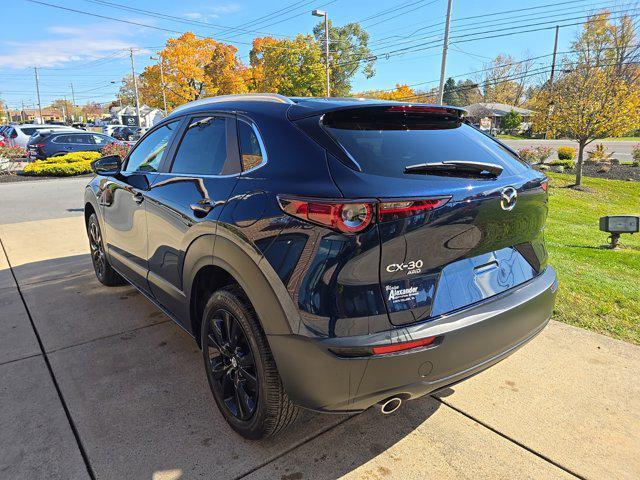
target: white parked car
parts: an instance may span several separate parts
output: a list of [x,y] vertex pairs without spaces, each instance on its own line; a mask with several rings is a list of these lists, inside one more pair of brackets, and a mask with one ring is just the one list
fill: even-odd
[[121,127],[125,127],[125,125],[119,124],[110,124],[106,125],[102,125],[102,134],[109,135],[107,136],[112,136],[114,129]]
[[64,125],[31,124],[25,124],[21,125],[10,125],[8,129],[3,133],[11,145],[19,146],[25,149],[31,136],[36,132],[40,130],[69,129],[69,127]]

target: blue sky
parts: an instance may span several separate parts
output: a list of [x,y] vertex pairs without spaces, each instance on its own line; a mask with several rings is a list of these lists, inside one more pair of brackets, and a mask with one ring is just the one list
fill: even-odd
[[[73,82],[78,105],[90,101],[105,102],[112,99],[123,75],[131,71],[127,48],[136,47],[135,61],[138,72],[150,61],[149,56],[159,50],[168,38],[188,30],[236,45],[246,62],[252,37],[269,34],[287,36],[310,32],[318,19],[309,14],[314,7],[326,10],[337,26],[357,20],[370,32],[372,50],[379,55],[374,78],[355,77],[354,91],[391,88],[397,83],[423,83],[422,87],[436,87],[441,62],[440,49],[447,0],[282,0],[267,2],[254,0],[182,0],[178,2],[141,0],[134,2],[123,0],[42,0],[47,3],[155,27],[151,28],[81,14],[23,0],[11,0],[11,8],[5,9],[3,26],[0,30],[0,97],[14,109],[24,101],[25,106],[34,107],[36,100],[33,66],[39,67],[42,106],[57,98],[71,98],[70,82]],[[472,0],[454,0],[447,75],[456,76],[483,69],[483,64],[500,53],[510,54],[520,60],[526,52],[533,57],[552,53],[554,31],[550,29],[513,35],[513,31],[546,28],[561,23],[558,51],[567,50],[579,27],[568,24],[580,22],[580,17],[606,6],[623,12],[638,6],[637,1],[497,0],[490,2]],[[115,7],[114,3],[174,16],[179,19],[157,18],[141,12],[124,11]],[[538,66],[549,65],[549,56],[538,59]],[[187,22],[194,21],[199,25],[181,23],[180,19]],[[227,29],[242,26],[242,31]],[[630,10],[636,17],[639,10]],[[259,18],[274,12],[271,17]],[[495,38],[481,38],[506,34]],[[402,48],[415,50],[401,52]]]

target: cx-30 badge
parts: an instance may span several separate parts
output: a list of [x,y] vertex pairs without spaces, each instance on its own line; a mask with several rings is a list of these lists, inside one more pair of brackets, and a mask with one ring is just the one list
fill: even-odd
[[517,190],[513,187],[507,187],[502,190],[501,195],[500,204],[502,209],[506,211],[510,211],[515,207],[517,200]]

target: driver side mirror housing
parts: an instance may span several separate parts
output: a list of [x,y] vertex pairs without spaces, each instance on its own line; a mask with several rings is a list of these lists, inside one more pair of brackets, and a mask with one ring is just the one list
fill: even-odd
[[110,155],[101,157],[91,162],[91,167],[94,172],[98,175],[105,176],[113,176],[117,175],[120,171],[122,166],[122,162],[121,158],[117,155]]

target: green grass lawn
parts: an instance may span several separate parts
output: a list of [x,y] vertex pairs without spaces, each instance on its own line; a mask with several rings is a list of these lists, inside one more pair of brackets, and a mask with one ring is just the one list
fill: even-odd
[[496,136],[498,139],[507,140],[527,140],[527,138],[522,136],[513,135],[507,134],[499,134]]
[[640,183],[590,178],[583,178],[583,184],[595,192],[583,192],[564,187],[573,183],[576,178],[572,175],[550,173],[550,205],[545,237],[551,263],[557,271],[560,284],[554,316],[556,320],[602,333],[640,345],[640,234],[621,236],[621,248],[614,250],[598,248],[607,243],[608,234],[598,231],[598,217],[614,214],[640,214]]

